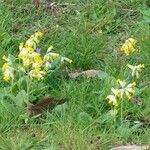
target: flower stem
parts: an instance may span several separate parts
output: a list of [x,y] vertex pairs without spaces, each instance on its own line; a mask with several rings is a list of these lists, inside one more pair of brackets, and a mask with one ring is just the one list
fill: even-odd
[[32,81],[30,78],[29,74],[29,70],[27,70],[27,82],[26,80],[27,84],[27,103],[29,103],[30,93],[30,89]]
[[113,115],[114,123],[114,132],[115,134],[116,126],[116,109],[115,108],[113,109],[114,113],[114,117]]
[[123,98],[121,98],[121,104],[120,108],[121,110],[120,109],[121,121],[121,126],[123,123]]

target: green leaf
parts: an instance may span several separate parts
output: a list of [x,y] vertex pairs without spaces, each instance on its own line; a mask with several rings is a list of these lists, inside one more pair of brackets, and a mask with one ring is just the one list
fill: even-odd
[[61,57],[62,56],[59,57],[51,63],[51,68],[50,69],[52,70],[57,68],[58,66],[59,68]]
[[93,119],[92,118],[89,114],[85,112],[81,112],[78,116],[78,119],[81,124],[86,125],[90,124],[91,123]]
[[143,14],[143,22],[146,23],[150,23],[150,9],[146,9],[140,12]]
[[27,94],[25,90],[22,90],[16,95],[15,100],[16,105],[20,106],[21,107],[26,103],[28,102],[28,98]]
[[98,76],[101,80],[105,80],[109,78],[110,78],[110,74],[109,76],[106,72],[102,71],[100,71]]
[[8,58],[12,61],[10,62],[14,63],[16,59],[16,57],[10,54],[9,53]]
[[64,112],[67,107],[67,103],[65,103],[61,105],[57,105],[53,110],[53,112],[57,113],[61,113],[60,114]]

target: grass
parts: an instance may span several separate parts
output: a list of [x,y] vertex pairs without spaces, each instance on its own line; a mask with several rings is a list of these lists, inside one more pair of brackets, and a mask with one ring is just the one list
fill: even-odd
[[[45,118],[38,119],[30,118],[27,124],[24,123],[23,115],[26,110],[16,109],[14,105],[8,101],[0,101],[0,149],[5,150],[24,150],[29,149],[36,150],[40,149],[51,150],[63,149],[68,150],[84,150],[109,149],[115,146],[125,144],[150,144],[150,126],[141,127],[139,124],[131,124],[127,122],[114,128],[112,117],[107,113],[110,109],[104,98],[110,93],[110,89],[114,84],[113,77],[118,78],[122,78],[129,72],[125,67],[127,63],[135,64],[144,63],[145,67],[140,78],[139,88],[145,88],[141,94],[142,105],[138,106],[134,102],[128,103],[123,115],[131,114],[131,118],[136,121],[142,118],[148,118],[150,121],[150,92],[148,87],[149,83],[150,45],[150,22],[148,0],[126,0],[122,1],[116,0],[112,1],[98,0],[62,0],[57,2],[66,3],[64,2],[73,3],[76,5],[67,8],[65,12],[56,13],[43,7],[37,8],[28,0],[15,0],[8,2],[0,1],[0,44],[0,56],[10,53],[15,54],[18,50],[18,44],[36,31],[40,30],[46,32],[45,37],[41,45],[46,48],[46,46],[51,44],[55,46],[57,50],[73,60],[73,64],[67,67],[69,71],[95,69],[104,71],[113,78],[101,81],[99,78],[91,79],[87,79],[83,78],[78,80],[67,79],[60,69],[53,75],[47,78],[46,82],[49,84],[49,94],[58,97],[68,97],[69,101],[66,109],[62,112],[55,112],[47,113]],[[139,52],[132,55],[129,59],[125,59],[119,52],[121,45],[129,36],[137,39]],[[2,89],[5,85],[1,78],[0,85]]]

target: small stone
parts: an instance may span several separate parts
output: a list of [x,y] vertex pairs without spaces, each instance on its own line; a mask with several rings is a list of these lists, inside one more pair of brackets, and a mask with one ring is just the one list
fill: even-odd
[[142,146],[132,145],[128,145],[130,146],[122,146],[110,149],[113,150],[148,150],[149,148],[150,147],[146,145]]
[[82,76],[88,78],[93,78],[98,76],[99,74],[99,70],[88,70],[79,72],[70,73],[69,76],[70,78],[75,79]]

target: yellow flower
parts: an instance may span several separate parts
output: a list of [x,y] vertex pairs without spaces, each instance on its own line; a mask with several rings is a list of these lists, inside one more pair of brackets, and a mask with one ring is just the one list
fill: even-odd
[[134,47],[135,45],[137,42],[138,41],[132,38],[130,38],[126,40],[126,43],[131,43]]
[[32,53],[33,51],[34,53],[35,49],[31,47],[28,47],[28,52]]
[[38,38],[38,36],[32,35],[31,34],[30,39],[31,39],[37,44],[40,42]]
[[46,61],[45,66],[44,70],[45,69],[47,72],[48,68],[51,68],[51,63],[48,61]]
[[42,55],[36,52],[34,52],[30,55],[33,55],[31,56],[33,59],[34,63],[37,63],[41,66],[43,64],[43,60],[41,56]]
[[36,49],[36,42],[37,38],[36,40],[35,37],[33,35],[26,41],[25,46],[26,47],[31,47],[35,49]]
[[145,65],[144,64],[140,64],[141,68],[145,68]]
[[128,84],[126,82],[119,79],[118,80],[119,84],[121,85],[121,89],[119,89],[121,97],[122,99],[124,94],[129,98],[130,96],[131,98],[131,94],[135,94],[135,90],[132,88],[137,85],[136,84],[135,82]]
[[48,53],[53,49],[54,49],[54,48],[51,44],[47,50],[47,54]]
[[31,52],[30,54],[29,50],[32,51],[33,49],[29,47],[25,47],[24,49],[23,47],[18,56],[19,59],[21,59],[24,67],[29,67],[33,62],[31,55]]
[[10,79],[14,79],[14,73],[13,75],[14,69],[12,66],[12,62],[9,56],[7,58],[5,55],[1,58],[3,59],[7,62],[3,64],[2,68],[3,74],[3,78],[5,81],[9,81]]
[[24,46],[24,45],[23,41],[22,43],[20,43],[19,48],[20,52]]
[[35,33],[35,37],[38,37],[36,38],[41,37],[39,38],[43,37],[44,33],[43,33],[39,31]]
[[124,80],[118,79],[117,82],[122,86],[120,87],[125,87],[126,83]]
[[40,80],[44,79],[44,75],[46,75],[46,72],[44,71],[39,70],[41,69],[33,69],[35,70],[31,70],[29,73],[29,75],[31,78],[35,78],[39,80]]
[[130,55],[129,54],[134,52],[135,50],[136,52],[135,46],[137,42],[135,39],[131,38],[127,39],[123,45],[122,44],[121,51],[123,51],[126,55]]
[[52,61],[53,61],[59,57],[60,55],[57,53],[51,53],[53,52],[49,53],[50,59]]
[[32,64],[32,67],[35,69],[39,69],[41,66],[41,64],[36,62]]
[[7,69],[5,70],[3,76],[4,74],[3,78],[5,81],[9,81],[10,79],[14,79],[13,72],[12,74],[11,70]]
[[46,54],[44,57],[44,61],[48,61],[52,62],[57,59],[60,55],[57,53],[49,52],[51,53]]
[[135,49],[131,43],[127,44],[126,43],[122,46],[121,51],[124,51],[125,54],[128,55],[131,53],[132,53],[136,50]]
[[8,63],[4,63],[2,67],[3,73],[3,78],[5,81],[9,81],[10,79],[14,79],[13,70],[13,69]]
[[133,98],[132,97],[131,95],[128,95],[128,98],[129,100]]
[[105,98],[109,100],[109,103],[113,104],[112,105],[117,107],[118,105],[118,103],[116,97],[113,95],[109,95]]
[[22,58],[28,57],[28,53],[29,55],[28,50],[27,48],[22,48],[22,49],[18,55],[19,60],[20,59],[24,59]]
[[136,82],[134,82],[130,84],[132,85],[130,86],[136,86]]
[[9,58],[4,55],[2,58],[4,60],[8,62],[9,60],[7,59]]
[[24,58],[26,59],[22,59],[23,65],[26,69],[27,68],[30,66],[32,66],[30,65],[34,62],[29,58]]
[[4,63],[2,67],[3,70],[7,70],[5,69],[9,68],[9,64],[8,63]]
[[1,58],[4,60],[11,66],[12,64],[12,62],[9,55],[7,58],[5,55]]
[[64,61],[71,63],[74,62],[72,60],[66,57],[61,57],[61,62],[65,62]]
[[134,65],[127,64],[127,66],[131,69],[132,73],[132,76],[138,78],[139,78],[139,72],[140,72],[143,70],[141,69],[145,67],[144,64],[140,64],[136,66],[132,66]]
[[118,89],[111,88],[111,90],[115,96],[115,97],[119,97],[117,98],[121,97],[120,90]]

